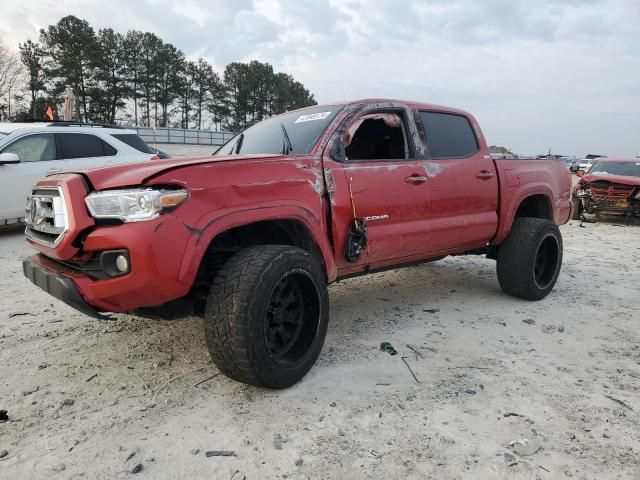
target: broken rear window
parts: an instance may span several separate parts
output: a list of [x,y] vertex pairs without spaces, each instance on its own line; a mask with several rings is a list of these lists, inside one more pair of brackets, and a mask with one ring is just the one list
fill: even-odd
[[[217,150],[214,155],[245,154],[280,154],[284,153],[303,154],[310,153],[318,140],[329,124],[343,106],[337,106],[325,105],[287,113],[267,119],[250,127],[234,137]],[[290,150],[287,146],[290,141]]]

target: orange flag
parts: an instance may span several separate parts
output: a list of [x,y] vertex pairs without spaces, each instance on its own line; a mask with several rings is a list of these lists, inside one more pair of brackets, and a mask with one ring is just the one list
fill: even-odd
[[52,109],[50,105],[47,109],[46,114],[49,119],[49,120],[53,121],[54,119],[54,114]]

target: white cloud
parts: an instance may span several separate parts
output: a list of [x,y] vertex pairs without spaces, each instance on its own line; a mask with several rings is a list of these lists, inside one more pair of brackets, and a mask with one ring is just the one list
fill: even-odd
[[535,153],[551,149],[560,153],[583,154],[589,151],[634,155],[640,148],[640,91],[637,87],[640,70],[640,4],[635,0],[476,0],[413,0],[241,0],[150,0],[134,2],[119,0],[107,2],[74,0],[4,1],[0,27],[0,39],[10,47],[29,38],[36,39],[38,29],[68,14],[80,15],[97,28],[109,26],[122,32],[132,28],[152,31],[184,51],[188,57],[205,56],[221,70],[228,61],[256,59],[272,63],[277,70],[287,71],[303,82],[322,101],[377,96],[412,99],[460,107],[471,111],[479,118],[489,142],[506,145],[522,152]]

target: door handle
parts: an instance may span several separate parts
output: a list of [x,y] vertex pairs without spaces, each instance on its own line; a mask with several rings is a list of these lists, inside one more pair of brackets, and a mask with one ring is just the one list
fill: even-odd
[[484,170],[482,170],[476,174],[476,178],[480,179],[487,180],[493,177],[494,177],[494,173]]
[[408,183],[416,184],[420,184],[426,182],[428,179],[428,177],[419,175],[412,175],[408,177],[404,180]]

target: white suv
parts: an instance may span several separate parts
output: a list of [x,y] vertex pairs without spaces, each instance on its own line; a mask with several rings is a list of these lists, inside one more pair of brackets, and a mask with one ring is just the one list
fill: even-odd
[[59,172],[118,164],[140,162],[158,158],[155,153],[134,131],[107,125],[57,122],[35,122],[31,123],[0,123],[0,226],[21,222],[24,218],[26,199],[35,183],[43,177]]

